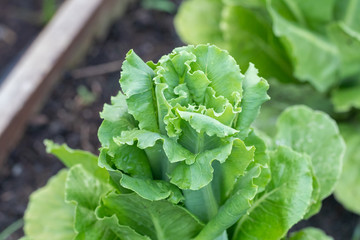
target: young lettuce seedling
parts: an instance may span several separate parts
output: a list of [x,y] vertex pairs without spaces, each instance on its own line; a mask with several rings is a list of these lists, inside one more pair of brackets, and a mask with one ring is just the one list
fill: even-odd
[[[28,239],[54,239],[54,233],[58,239],[122,239],[184,240],[188,239],[205,240],[282,239],[293,225],[305,217],[315,214],[320,208],[322,200],[331,193],[340,172],[344,148],[344,144],[336,125],[327,115],[302,106],[289,108],[280,116],[277,126],[278,132],[270,150],[251,126],[258,114],[262,103],[268,100],[266,80],[258,76],[258,70],[251,63],[244,75],[233,58],[225,51],[213,45],[199,45],[176,48],[171,54],[162,57],[158,63],[144,62],[132,51],[127,54],[122,70],[120,82],[122,90],[112,101],[111,105],[105,104],[101,117],[105,119],[99,129],[98,136],[102,146],[98,157],[86,152],[70,149],[65,145],[46,142],[48,151],[62,160],[69,169],[62,171],[42,189],[33,194],[25,218],[25,232]],[[293,235],[290,239],[300,239],[303,233],[326,237],[320,230],[308,229]]]

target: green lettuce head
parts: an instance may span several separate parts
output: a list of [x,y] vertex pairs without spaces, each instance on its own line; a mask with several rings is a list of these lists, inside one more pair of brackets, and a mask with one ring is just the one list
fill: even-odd
[[[254,178],[260,176],[260,167],[265,169],[260,185],[265,186],[269,178],[268,159],[261,151],[265,151],[265,145],[251,130],[250,125],[259,113],[260,105],[269,98],[266,92],[268,88],[267,81],[257,76],[258,70],[251,64],[243,75],[234,59],[227,52],[212,45],[199,45],[176,48],[171,54],[162,57],[156,65],[152,62],[145,63],[131,50],[127,55],[122,70],[121,85],[123,92],[113,99],[113,106],[106,105],[101,116],[105,119],[99,130],[99,138],[102,144],[100,164],[109,170],[114,179],[120,179],[120,187],[134,191],[148,200],[156,200],[167,199],[175,203],[182,201],[200,220],[209,221],[217,212],[219,206],[227,200],[234,190],[237,178],[245,173],[248,167],[256,167]],[[255,143],[246,147],[245,141],[250,137],[260,146],[258,150],[260,157],[254,162]]]
[[[99,137],[103,146],[102,151],[102,162],[108,169],[119,170],[130,176],[138,176],[164,180],[182,189],[199,190],[213,180],[213,169],[211,165],[214,160],[224,163],[231,154],[234,145],[239,145],[249,134],[251,124],[256,117],[263,102],[269,99],[266,93],[268,86],[267,81],[257,76],[257,70],[251,63],[245,74],[242,74],[234,59],[225,51],[210,45],[200,45],[177,48],[172,53],[161,58],[157,64],[151,62],[145,63],[132,51],[127,54],[120,81],[124,95],[120,93],[114,100],[115,104],[124,109],[123,113],[118,115],[115,119],[110,119],[106,116],[112,113],[105,108],[103,114],[104,122],[99,131]],[[136,165],[138,169],[121,166],[124,161],[139,161],[139,154],[143,160]],[[129,149],[125,153],[138,154],[136,158],[121,153],[120,149]],[[114,131],[115,125],[121,127],[116,129],[117,133],[109,135],[109,131]],[[114,139],[108,137],[116,136]]]
[[[83,151],[73,150],[63,145],[46,142],[47,150],[60,158],[69,169],[61,172],[49,182],[47,186],[33,194],[25,218],[25,232],[28,239],[52,239],[55,231],[57,239],[92,239],[148,240],[152,239],[197,240],[282,239],[295,223],[314,214],[320,209],[321,201],[331,193],[339,174],[344,146],[335,123],[326,115],[303,106],[288,108],[280,117],[277,125],[278,133],[274,139],[268,138],[272,151],[267,150],[265,143],[250,126],[259,113],[261,104],[268,99],[268,82],[257,75],[257,70],[251,63],[243,75],[233,58],[225,51],[211,45],[178,47],[170,54],[162,57],[156,64],[152,62],[145,63],[131,50],[124,61],[120,80],[122,91],[112,99],[112,105],[105,104],[101,116],[104,120],[99,129],[98,136],[102,146],[98,157]],[[303,230],[319,235],[319,231]],[[43,207],[47,213],[43,215]]]

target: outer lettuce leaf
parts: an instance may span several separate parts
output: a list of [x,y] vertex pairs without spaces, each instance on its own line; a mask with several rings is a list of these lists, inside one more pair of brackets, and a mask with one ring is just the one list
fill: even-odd
[[360,140],[359,136],[360,134],[360,130],[358,125],[344,125],[340,125],[341,132],[345,140],[347,146],[346,153],[344,158],[344,162],[343,171],[341,176],[335,189],[335,196],[338,201],[342,203],[345,208],[360,215],[360,188],[359,184],[360,180],[359,172],[360,166]]
[[304,1],[298,0],[290,1],[286,0],[278,1],[277,6],[283,16],[294,22],[296,22],[303,27],[305,27],[311,30],[319,30],[322,26],[327,23],[333,19],[333,13],[336,0],[321,0],[314,2],[310,0],[302,0]]
[[24,231],[27,239],[36,240],[49,240],[47,239],[62,240],[73,239],[76,234],[74,228],[75,206],[65,202],[65,182],[68,172],[67,170],[61,170],[59,173],[50,179],[46,186],[38,190],[31,195],[29,204],[24,217],[25,224],[24,227]]
[[83,240],[87,239],[102,240],[114,239],[125,240],[152,240],[146,236],[143,236],[135,232],[134,230],[127,226],[119,225],[116,216],[108,217],[101,219],[96,218],[95,215],[90,215],[85,211],[77,216],[84,218],[85,222],[83,222],[77,226],[80,232],[77,236],[75,240]]
[[135,120],[132,115],[128,113],[128,109],[126,101],[126,97],[119,91],[118,95],[111,98],[111,104],[104,104],[103,110],[100,115],[103,121],[98,131],[98,136],[99,140],[103,147],[111,149],[114,147],[113,137],[118,135],[124,130],[130,130],[136,126]]
[[100,218],[96,216],[95,211],[99,204],[100,198],[113,188],[108,183],[101,181],[93,176],[92,173],[87,172],[80,164],[70,169],[66,182],[66,200],[75,203],[76,207],[75,226],[77,234],[75,239],[97,239],[102,240],[113,239],[130,240],[128,239],[145,240],[149,240],[149,238],[140,235],[128,226],[123,226],[119,224],[116,216]]
[[152,176],[151,168],[146,155],[144,151],[135,147],[129,146],[124,146],[120,147],[114,142],[113,138],[120,135],[122,131],[131,130],[137,125],[132,115],[129,114],[125,96],[121,92],[115,97],[111,98],[112,105],[105,104],[103,110],[100,114],[103,119],[104,119],[98,131],[98,136],[102,147],[100,150],[99,165],[111,171],[117,169],[118,169],[131,176],[139,176],[151,178]]
[[[286,82],[293,80],[290,61],[286,55],[285,50],[281,45],[279,41],[272,32],[272,28],[268,14],[265,10],[258,10],[254,11],[243,6],[224,5],[223,16],[219,23],[222,27],[225,42],[228,43],[226,47],[235,58],[242,69],[246,69],[251,61],[260,69],[261,75],[267,78],[271,77],[275,77],[281,81]],[[191,29],[190,24],[187,28]],[[211,42],[211,38],[207,41]]]
[[275,0],[268,0],[268,10],[272,17],[274,33],[279,37],[280,37],[290,56],[294,65],[295,75],[300,81],[309,81],[318,91],[323,92],[336,83],[338,79],[336,74],[340,63],[338,51],[334,44],[332,44],[329,40],[317,33],[313,32],[294,21],[291,21],[291,12],[287,12],[284,2],[289,2],[291,1]]
[[139,123],[139,128],[152,131],[157,131],[159,127],[156,116],[157,116],[156,106],[152,96],[154,96],[153,81],[152,80],[155,74],[151,68],[147,65],[131,50],[130,50],[126,56],[126,61],[123,62],[121,77],[120,81],[122,89],[124,93],[127,98],[126,100],[128,107],[128,111]]
[[136,124],[132,116],[127,111],[127,105],[125,96],[119,92],[118,96],[112,98],[112,105],[105,104],[104,109],[100,116],[105,119],[99,129],[98,135],[103,147],[102,147],[99,159],[100,166],[106,167],[113,177],[113,181],[118,188],[123,188],[131,190],[150,200],[156,200],[169,198],[172,202],[179,202],[182,198],[182,196],[178,189],[166,182],[160,181],[153,181],[151,169],[146,153],[141,149],[135,146],[123,145],[119,146],[114,142],[114,138],[118,136],[123,132],[134,128]]
[[326,235],[322,230],[310,227],[309,227],[302,230],[291,234],[290,238],[287,239],[291,240],[333,240],[333,238]]
[[343,158],[345,151],[345,144],[339,132],[337,125],[330,117],[323,113],[311,110],[310,108],[303,106],[296,106],[286,109],[279,118],[277,125],[278,131],[276,139],[278,144],[290,146],[296,151],[305,153],[310,156],[315,176],[318,178],[320,187],[320,201],[331,194],[340,175],[342,166]]
[[77,207],[77,211],[80,208],[85,208],[89,210],[94,210],[98,205],[100,197],[112,189],[111,185],[104,181],[94,178],[94,176],[83,168],[80,164],[71,168],[67,177],[65,186],[66,199],[67,201],[76,203]]
[[312,178],[310,160],[305,154],[300,154],[284,146],[280,146],[276,151],[270,154],[270,167],[272,177],[264,192],[257,196],[247,213],[240,220],[237,225],[232,240],[261,239],[276,240],[282,238],[293,225],[303,218],[310,203],[312,191]]
[[[222,38],[222,33],[219,24],[221,17],[221,9],[223,5],[221,0],[191,0],[183,3],[175,19],[175,25],[177,29],[178,33],[184,41],[191,44],[208,43],[212,43],[221,46],[223,41]],[[188,27],[191,26],[192,30],[190,32]]]
[[[27,214],[25,217],[25,230],[26,236],[30,239],[38,240],[45,239],[57,239],[61,240],[76,239],[113,239],[128,240],[132,239],[141,240],[149,240],[149,238],[140,235],[129,227],[119,225],[116,217],[106,218],[98,218],[95,214],[95,210],[99,203],[101,196],[114,188],[108,183],[109,175],[107,171],[97,166],[96,157],[89,153],[78,150],[73,150],[64,145],[58,145],[47,140],[47,150],[60,158],[67,166],[71,167],[69,171],[62,170],[59,174],[49,181],[48,185],[34,193],[31,197]],[[75,202],[75,205],[64,200]]]
[[119,223],[124,225],[129,226],[141,234],[148,236],[152,239],[172,239],[177,240],[190,239],[199,232],[203,225],[184,208],[172,204],[167,201],[156,201],[152,202],[142,198],[134,194],[119,194],[112,192],[102,199],[101,207],[97,210],[97,214],[101,217],[111,216],[115,215],[119,219]]
[[59,145],[49,140],[45,140],[44,143],[46,146],[46,151],[56,156],[60,160],[69,168],[78,164],[80,164],[86,169],[91,172],[94,172],[94,176],[100,179],[109,179],[109,174],[105,169],[99,168],[97,164],[98,160],[98,157],[89,152],[84,151],[80,150],[74,150],[70,148],[65,144]]

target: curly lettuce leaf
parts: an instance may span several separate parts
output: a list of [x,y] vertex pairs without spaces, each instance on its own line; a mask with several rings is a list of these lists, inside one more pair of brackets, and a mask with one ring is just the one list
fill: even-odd
[[255,146],[254,161],[249,164],[248,169],[252,169],[253,167],[257,165],[261,168],[261,172],[259,176],[258,177],[254,179],[254,183],[258,188],[258,192],[262,192],[271,179],[270,164],[270,160],[267,151],[268,151],[268,147],[265,143],[263,139],[256,134],[255,130],[252,130],[248,136],[244,141],[247,146]]
[[128,113],[128,107],[126,101],[126,97],[123,93],[119,92],[117,96],[111,97],[111,104],[104,104],[103,111],[99,114],[103,121],[98,131],[98,137],[101,144],[103,148],[111,149],[116,146],[114,146],[113,137],[118,135],[124,130],[130,130],[136,126],[136,122],[132,115]]
[[229,142],[230,143],[225,143],[213,149],[204,151],[197,155],[193,164],[189,165],[184,162],[179,163],[170,173],[169,176],[172,183],[178,186],[182,189],[198,190],[204,187],[210,183],[213,178],[213,174],[214,170],[212,166],[213,161],[216,160],[220,162],[220,163],[224,163],[230,155],[232,150],[233,143]]
[[250,131],[250,127],[253,122],[259,114],[261,105],[265,102],[271,98],[267,95],[267,90],[270,88],[266,80],[258,76],[258,71],[251,62],[250,65],[245,74],[244,82],[243,83],[244,94],[241,104],[242,111],[239,114],[236,124],[236,128],[240,131],[238,135],[241,139],[247,137]]
[[122,89],[126,97],[126,101],[128,108],[128,112],[139,122],[139,126],[141,130],[142,129],[153,131],[157,131],[159,127],[157,120],[157,112],[155,103],[153,100],[154,93],[153,84],[152,80],[155,75],[154,71],[145,63],[131,50],[127,54],[124,62],[122,66],[122,70],[121,77],[120,81]]

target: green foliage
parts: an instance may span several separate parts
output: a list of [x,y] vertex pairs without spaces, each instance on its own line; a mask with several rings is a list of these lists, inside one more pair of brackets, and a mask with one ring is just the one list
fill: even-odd
[[[30,203],[25,213],[24,219],[25,221],[24,231],[26,236],[30,239],[53,239],[57,240],[64,239],[73,239],[76,235],[73,224],[75,213],[75,206],[65,202],[65,181],[69,170],[62,170],[55,176],[51,178],[46,186],[38,190],[31,195]],[[55,220],[57,219],[61,219],[61,221]]]
[[295,233],[292,233],[290,238],[288,239],[291,240],[333,240],[333,238],[328,236],[323,232],[320,230],[315,228],[309,227]]
[[360,178],[359,174],[360,162],[360,157],[359,159],[360,151],[360,137],[359,139],[360,130],[358,125],[353,124],[351,125],[341,125],[341,132],[346,142],[347,148],[343,169],[342,175],[336,187],[335,191],[335,195],[336,199],[340,201],[344,206],[346,208],[360,215],[360,207],[359,203],[360,197],[360,190],[359,186]]
[[[246,68],[249,62],[253,62],[261,70],[261,74],[268,78],[275,78],[282,82],[308,82],[321,92],[329,91],[333,88],[340,92],[348,87],[347,81],[359,79],[360,73],[359,67],[360,63],[360,30],[359,26],[360,0],[323,0],[314,2],[309,0],[298,1],[280,0],[214,0],[210,1],[200,0],[187,0],[182,5],[176,18],[175,23],[178,33],[185,42],[193,44],[204,43],[214,43],[228,49],[238,62],[241,68]],[[358,101],[354,102],[348,100],[346,109],[350,107],[359,108]],[[334,103],[340,110],[344,109],[342,101],[335,100]],[[357,80],[353,85],[360,86]],[[204,14],[206,8],[207,16]]]
[[[241,69],[245,69],[249,62],[253,62],[260,70],[260,74],[270,80],[272,88],[268,91],[273,101],[265,104],[264,110],[254,125],[271,136],[275,135],[274,125],[279,114],[288,107],[295,104],[304,104],[316,109],[324,111],[341,121],[345,128],[353,128],[354,114],[354,108],[358,113],[360,106],[360,0],[321,0],[317,1],[301,0],[184,0],[175,19],[175,25],[178,33],[185,42],[193,44],[204,43],[213,43],[223,47],[229,51],[239,63]],[[360,168],[360,159],[353,151],[350,145],[345,157],[345,165],[344,172],[341,176],[341,183],[348,183],[341,190],[343,197],[337,194],[337,199],[344,204],[346,208],[358,213],[357,206],[360,201],[358,194],[358,184],[351,170]],[[345,139],[348,144],[358,141],[355,136],[345,134]],[[322,198],[328,195],[333,189],[321,191]],[[318,175],[316,166],[313,171]],[[336,178],[328,181],[335,182]],[[353,202],[351,207],[348,202]],[[320,180],[319,184],[324,185]],[[353,180],[348,179],[352,176]]]
[[[147,240],[183,239],[210,240],[265,239],[276,240],[284,238],[291,227],[302,219],[316,213],[323,198],[330,194],[338,177],[344,150],[344,145],[335,123],[326,114],[314,111],[304,106],[289,108],[278,118],[276,138],[266,138],[272,147],[266,145],[261,134],[252,128],[252,124],[259,114],[261,105],[269,98],[267,94],[268,85],[265,79],[259,77],[257,69],[251,63],[245,74],[241,73],[238,65],[227,52],[212,45],[178,47],[155,63],[142,61],[133,51],[129,51],[123,64],[120,82],[122,90],[101,113],[103,120],[98,132],[101,147],[99,156],[46,141],[47,151],[57,156],[69,169],[61,172],[44,187],[32,196],[25,218],[25,232],[28,239],[72,239],[132,239]],[[323,138],[331,139],[326,146],[323,142]]]

